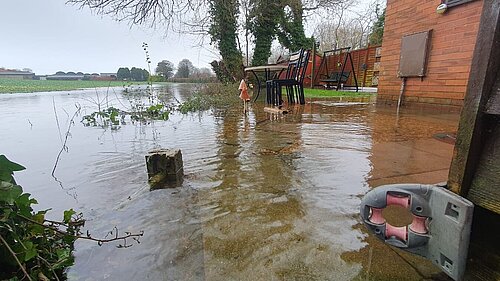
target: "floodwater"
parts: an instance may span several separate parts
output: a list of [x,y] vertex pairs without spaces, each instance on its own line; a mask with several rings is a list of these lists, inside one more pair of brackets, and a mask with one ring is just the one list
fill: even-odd
[[[39,209],[53,208],[49,215],[57,219],[65,209],[73,208],[82,212],[87,220],[86,227],[94,237],[103,237],[116,226],[121,233],[145,231],[140,244],[128,241],[133,247],[121,249],[112,243],[101,246],[89,241],[77,241],[75,255],[77,263],[67,272],[70,280],[419,280],[443,277],[439,270],[423,260],[387,246],[370,236],[360,222],[358,209],[361,198],[371,187],[393,181],[418,179],[418,174],[431,181],[441,179],[451,158],[452,145],[432,140],[432,134],[456,131],[457,115],[452,113],[403,111],[398,119],[393,108],[377,108],[371,100],[345,101],[315,101],[304,106],[295,106],[289,115],[277,116],[264,112],[262,102],[253,103],[247,116],[238,108],[215,112],[211,111],[186,115],[172,114],[170,120],[143,125],[130,123],[114,130],[82,126],[79,115],[71,127],[70,120],[79,103],[84,113],[95,111],[97,100],[121,107],[128,103],[119,89],[44,93],[0,95],[0,153],[28,168],[16,174],[17,181],[40,202]],[[181,148],[183,156],[185,179],[180,188],[149,191],[144,157],[150,149],[161,148]],[[193,85],[169,85],[160,89],[173,103],[185,100],[193,90]],[[70,135],[60,158],[53,178],[51,173],[69,125]],[[444,156],[438,151],[442,145]]]

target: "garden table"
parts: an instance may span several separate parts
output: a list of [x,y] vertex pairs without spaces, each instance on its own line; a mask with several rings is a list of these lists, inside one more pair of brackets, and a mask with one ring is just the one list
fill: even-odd
[[247,67],[243,70],[246,72],[251,72],[255,77],[257,81],[258,92],[254,100],[254,102],[256,101],[259,96],[261,89],[261,82],[257,74],[257,72],[264,72],[265,77],[265,81],[267,81],[271,79],[271,73],[275,72],[279,72],[278,76],[289,66],[285,65],[271,64],[269,65],[256,66],[248,67]]

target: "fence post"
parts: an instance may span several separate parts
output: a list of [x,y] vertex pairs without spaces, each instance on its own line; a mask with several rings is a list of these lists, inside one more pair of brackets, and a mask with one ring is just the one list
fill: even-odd
[[315,88],[314,87],[315,79],[315,72],[316,50],[316,42],[313,35],[312,39],[313,43],[312,54],[312,60],[311,77],[311,89]]

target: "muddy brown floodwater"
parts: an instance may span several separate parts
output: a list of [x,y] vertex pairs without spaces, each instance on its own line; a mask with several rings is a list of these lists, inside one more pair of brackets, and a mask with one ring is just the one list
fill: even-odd
[[[456,132],[458,115],[440,110],[429,111],[403,110],[397,118],[395,109],[376,107],[372,100],[347,100],[313,101],[303,106],[294,106],[290,114],[278,118],[264,112],[262,102],[254,103],[245,117],[240,107],[220,112],[206,112],[188,115],[173,114],[168,121],[142,125],[125,125],[116,130],[85,127],[76,119],[67,144],[68,151],[63,153],[55,173],[57,181],[50,174],[76,102],[88,113],[95,110],[95,102],[98,98],[116,106],[126,106],[127,102],[119,89],[45,93],[0,95],[0,153],[26,166],[27,170],[16,174],[19,183],[38,200],[40,209],[52,208],[51,214],[56,218],[64,209],[73,208],[84,213],[89,231],[96,237],[102,237],[115,226],[121,231],[144,232],[141,243],[126,249],[118,249],[115,244],[97,245],[87,241],[78,241],[75,252],[76,264],[67,272],[70,280],[417,280],[446,278],[431,264],[383,244],[368,234],[359,219],[359,200],[370,188],[383,184],[399,182],[435,183],[445,181],[452,154],[453,145],[435,139],[432,135]],[[181,188],[149,191],[144,156],[150,149],[159,148],[180,148],[183,152],[185,179]],[[175,84],[159,88],[172,102],[185,100],[196,86]],[[58,118],[60,134],[54,112]]]

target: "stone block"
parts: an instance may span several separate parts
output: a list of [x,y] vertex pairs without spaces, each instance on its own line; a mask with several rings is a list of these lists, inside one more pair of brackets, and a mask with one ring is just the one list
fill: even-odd
[[181,150],[177,149],[160,149],[149,152],[149,154],[145,156],[149,182],[152,189],[167,187],[176,187],[183,183],[183,163]]

